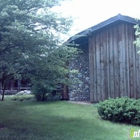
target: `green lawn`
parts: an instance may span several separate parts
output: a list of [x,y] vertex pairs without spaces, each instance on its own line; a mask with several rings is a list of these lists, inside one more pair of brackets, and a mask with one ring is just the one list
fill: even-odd
[[[94,105],[82,105],[69,103],[64,101],[46,103],[48,102],[39,102],[31,101],[33,102],[25,101],[22,102],[18,101],[5,101],[0,103],[0,140],[128,140],[128,134],[133,127],[136,131],[140,128],[135,126],[130,125],[130,126],[122,124],[118,124],[112,123],[108,121],[101,120]],[[138,138],[133,138],[136,139]]]

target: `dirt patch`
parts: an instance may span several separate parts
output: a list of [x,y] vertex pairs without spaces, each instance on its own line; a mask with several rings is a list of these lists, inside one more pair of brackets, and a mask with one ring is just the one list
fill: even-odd
[[70,103],[80,104],[85,105],[91,105],[91,103],[87,101],[67,101]]

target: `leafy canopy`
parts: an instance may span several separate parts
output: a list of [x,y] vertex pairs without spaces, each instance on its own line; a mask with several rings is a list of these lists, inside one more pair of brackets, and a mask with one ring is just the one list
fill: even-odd
[[67,47],[63,45],[60,46],[62,43],[60,36],[67,33],[72,23],[72,19],[62,17],[62,15],[54,12],[51,8],[60,4],[62,0],[5,0],[0,0],[0,82],[2,82],[3,87],[6,86],[7,81],[14,79],[19,79],[25,77],[30,77],[32,81],[37,82],[42,81],[51,88],[58,83],[69,83],[69,79],[65,76],[70,72],[66,64],[76,53],[76,49]]

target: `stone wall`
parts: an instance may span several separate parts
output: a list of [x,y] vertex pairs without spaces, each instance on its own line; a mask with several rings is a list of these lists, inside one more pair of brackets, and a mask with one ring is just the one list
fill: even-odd
[[79,71],[79,73],[75,75],[70,75],[70,78],[72,78],[76,76],[76,77],[81,81],[75,84],[72,84],[69,88],[69,98],[70,100],[79,101],[88,101],[90,100],[89,81],[90,83],[89,74],[89,61],[88,48],[87,46],[82,46],[80,47],[82,51],[78,56],[77,58],[71,61],[69,65],[70,67],[70,69],[75,69]]

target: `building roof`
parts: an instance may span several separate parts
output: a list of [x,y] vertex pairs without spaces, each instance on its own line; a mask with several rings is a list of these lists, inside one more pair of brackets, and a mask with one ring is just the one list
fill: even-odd
[[140,24],[140,21],[139,21],[134,18],[127,16],[119,14],[106,20],[98,24],[87,29],[82,31],[83,32],[80,32],[77,34],[68,39],[67,42],[72,42],[77,40],[81,38],[81,37],[88,36],[90,32],[91,33],[92,33],[101,29],[113,23],[115,23],[119,21],[127,22],[133,24]]

